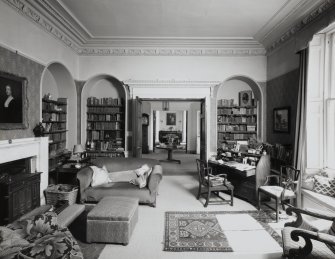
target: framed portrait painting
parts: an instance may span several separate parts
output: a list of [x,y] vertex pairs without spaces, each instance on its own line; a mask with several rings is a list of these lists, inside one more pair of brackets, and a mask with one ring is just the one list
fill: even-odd
[[246,91],[243,91],[239,92],[239,106],[251,106],[252,104],[252,91],[248,91],[250,90]]
[[23,129],[28,128],[27,113],[28,108],[27,93],[27,82],[26,78],[20,77],[0,71],[0,129]]
[[274,108],[273,111],[273,132],[278,133],[290,133],[290,107],[282,107],[280,108]]
[[167,113],[166,116],[167,116],[166,119],[166,125],[176,125],[176,113]]

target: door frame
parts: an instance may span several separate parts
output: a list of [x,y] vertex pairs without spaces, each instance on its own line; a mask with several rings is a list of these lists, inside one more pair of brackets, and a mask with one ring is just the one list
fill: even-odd
[[[203,98],[138,98],[143,102],[147,101],[158,102],[166,101],[173,102],[199,102],[201,106],[202,101],[203,102],[205,102],[206,108],[206,112],[205,110],[206,116],[205,115],[206,120],[205,125],[206,129],[205,130],[207,135],[207,133],[208,131],[208,124],[209,126],[208,120],[207,103],[207,98],[205,97]],[[207,136],[208,135],[205,136],[206,148],[206,156],[208,156],[208,152],[209,148],[208,145]],[[188,147],[187,143],[188,138],[188,134],[186,131],[186,152],[188,151]],[[187,113],[187,121],[186,119],[187,127],[187,131],[188,129],[188,110]],[[153,151],[155,148],[155,142],[154,144],[155,139],[153,139]],[[155,132],[153,129],[152,137],[155,137]],[[200,135],[200,139],[201,141],[201,137]]]

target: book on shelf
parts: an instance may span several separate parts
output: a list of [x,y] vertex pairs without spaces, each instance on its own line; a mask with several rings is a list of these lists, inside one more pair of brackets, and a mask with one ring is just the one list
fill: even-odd
[[93,97],[89,97],[87,100],[87,105],[101,105],[101,106],[105,105],[116,106],[120,106],[124,104],[123,98],[113,98],[109,97],[101,98]]

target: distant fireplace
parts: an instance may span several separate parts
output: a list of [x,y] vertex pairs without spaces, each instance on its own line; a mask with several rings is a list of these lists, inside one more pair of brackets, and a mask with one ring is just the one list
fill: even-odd
[[0,178],[2,178],[6,176],[7,175],[9,176],[18,174],[23,173],[31,173],[35,171],[31,171],[32,164],[32,158],[23,158],[25,159],[21,159],[8,162],[1,164],[0,165]]

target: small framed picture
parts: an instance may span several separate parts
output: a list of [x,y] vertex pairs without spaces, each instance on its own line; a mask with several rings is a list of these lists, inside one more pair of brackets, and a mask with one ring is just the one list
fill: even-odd
[[239,106],[251,106],[252,104],[252,91],[250,90],[246,91],[243,91],[239,92]]
[[290,133],[290,107],[281,107],[279,108],[274,108],[273,111],[273,132],[278,133]]
[[176,113],[167,113],[166,116],[167,116],[166,119],[166,125],[176,125]]

